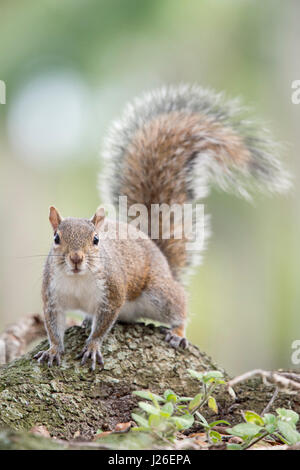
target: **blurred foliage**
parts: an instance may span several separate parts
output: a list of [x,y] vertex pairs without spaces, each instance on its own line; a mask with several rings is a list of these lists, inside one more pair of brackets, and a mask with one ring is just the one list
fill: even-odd
[[[39,287],[44,256],[47,252],[52,235],[47,218],[48,205],[56,204],[64,215],[90,216],[99,202],[97,188],[97,172],[103,163],[98,158],[99,145],[109,121],[119,113],[126,102],[141,91],[166,83],[195,82],[224,91],[230,96],[242,96],[244,101],[255,108],[255,113],[270,122],[278,140],[293,143],[286,148],[287,161],[295,176],[295,191],[290,197],[269,199],[258,197],[253,206],[227,195],[213,191],[207,202],[206,211],[212,214],[213,234],[203,266],[198,269],[191,281],[189,338],[212,355],[232,373],[251,368],[290,367],[291,344],[298,334],[299,277],[298,244],[300,230],[298,180],[300,169],[296,157],[300,139],[297,127],[300,107],[290,104],[291,81],[300,77],[298,53],[299,34],[298,30],[299,4],[296,0],[246,0],[242,1],[224,0],[68,0],[28,0],[22,3],[15,0],[0,0],[0,78],[7,84],[7,104],[0,106],[0,206],[1,221],[0,242],[0,327],[24,314],[41,309]],[[14,147],[14,136],[9,130],[12,110],[24,88],[37,77],[70,69],[79,76],[90,93],[89,119],[83,144],[66,160],[62,154],[59,164],[36,166]],[[23,121],[30,119],[30,108]]]

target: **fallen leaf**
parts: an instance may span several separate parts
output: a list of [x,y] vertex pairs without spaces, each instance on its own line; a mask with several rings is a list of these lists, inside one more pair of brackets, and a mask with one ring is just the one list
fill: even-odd
[[106,432],[102,432],[97,434],[96,435],[94,438],[94,440],[96,440],[105,436],[112,434],[112,431],[104,431]]
[[193,433],[188,436],[190,437],[198,437],[196,438],[200,437],[206,439],[206,434],[204,433]]
[[244,440],[239,437],[235,436],[234,436],[232,437],[228,440],[228,443],[237,444],[241,444],[243,441]]
[[130,430],[128,429],[130,429],[132,425],[132,421],[128,422],[122,423],[118,423],[115,427],[115,431],[118,432],[126,432]]

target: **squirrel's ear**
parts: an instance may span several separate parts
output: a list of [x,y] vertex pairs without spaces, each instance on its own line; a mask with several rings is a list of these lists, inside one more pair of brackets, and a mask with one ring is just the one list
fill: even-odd
[[59,213],[55,207],[51,206],[50,208],[49,215],[49,219],[54,231],[55,233],[57,229],[62,220],[63,220]]
[[104,208],[100,206],[100,207],[97,208],[95,215],[91,218],[91,222],[95,225],[96,229],[100,228],[104,220],[105,216],[105,212]]

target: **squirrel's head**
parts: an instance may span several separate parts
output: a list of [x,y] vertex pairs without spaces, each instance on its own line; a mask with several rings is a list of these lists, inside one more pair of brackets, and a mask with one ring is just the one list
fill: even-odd
[[51,255],[55,264],[67,274],[72,275],[78,275],[86,273],[89,269],[92,273],[96,268],[99,255],[99,231],[105,219],[105,212],[103,208],[99,207],[94,215],[91,219],[77,218],[62,218],[56,208],[52,206],[50,208],[49,219],[54,232],[53,246]]

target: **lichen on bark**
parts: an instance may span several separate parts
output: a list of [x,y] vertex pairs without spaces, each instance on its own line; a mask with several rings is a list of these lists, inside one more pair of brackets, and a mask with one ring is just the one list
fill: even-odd
[[[169,389],[182,396],[193,396],[200,391],[198,382],[189,375],[187,368],[199,371],[221,368],[192,344],[185,350],[175,350],[167,345],[159,329],[143,325],[123,325],[117,324],[103,343],[104,370],[91,372],[87,366],[82,367],[75,357],[82,348],[86,339],[86,333],[81,327],[75,326],[68,329],[65,335],[65,353],[61,367],[48,368],[46,365],[40,366],[32,357],[38,350],[48,348],[46,340],[24,356],[0,368],[0,429],[5,427],[17,430],[28,430],[37,425],[44,425],[52,436],[71,440],[75,434],[87,438],[94,436],[98,429],[114,429],[116,423],[130,421],[132,411],[137,405],[138,399],[132,395],[133,390],[149,389],[154,392],[160,394]],[[254,379],[236,388],[237,398],[235,402],[223,388],[218,389],[216,396],[219,407],[219,416],[214,415],[212,419],[226,419],[233,423],[241,420],[241,409],[250,409],[260,412],[272,396],[272,388],[263,385],[260,379]],[[295,396],[280,394],[276,406],[286,406],[300,412],[299,395]]]
[[78,431],[86,437],[93,435],[100,428],[113,428],[118,422],[130,420],[131,411],[138,401],[132,395],[133,390],[148,388],[158,393],[170,388],[182,395],[188,393],[195,394],[198,388],[195,380],[191,379],[187,371],[188,368],[203,369],[217,368],[210,359],[193,346],[186,350],[177,351],[167,346],[163,340],[163,336],[157,329],[140,325],[131,326],[117,325],[103,344],[104,370],[94,373],[89,370],[88,366],[82,367],[75,357],[84,345],[86,334],[80,327],[71,327],[66,331],[65,340],[66,353],[63,358],[61,367],[41,366],[32,358],[36,351],[47,348],[47,341],[43,341],[31,352],[1,368],[0,377],[0,426],[6,425],[15,429],[29,429],[38,424],[45,425],[53,436],[70,438]]

